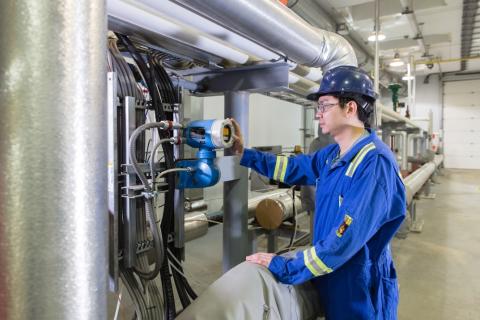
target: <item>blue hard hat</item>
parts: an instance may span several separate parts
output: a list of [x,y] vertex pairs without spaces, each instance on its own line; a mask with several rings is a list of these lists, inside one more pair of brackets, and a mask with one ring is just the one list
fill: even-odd
[[319,90],[317,93],[309,94],[307,97],[308,100],[316,101],[321,96],[331,94],[352,94],[361,95],[372,100],[372,102],[376,100],[377,96],[374,90],[373,82],[366,72],[354,66],[340,66],[329,70],[325,73],[321,82]]

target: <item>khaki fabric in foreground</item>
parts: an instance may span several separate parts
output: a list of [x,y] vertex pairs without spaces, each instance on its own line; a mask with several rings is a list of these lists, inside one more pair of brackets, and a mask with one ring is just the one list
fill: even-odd
[[252,263],[244,262],[226,273],[209,287],[184,311],[176,318],[180,320],[211,320],[215,319],[232,320],[257,320],[270,319],[301,320],[317,319],[320,312],[319,300],[314,287],[309,283],[298,286],[294,286],[278,283],[269,271],[264,267]]

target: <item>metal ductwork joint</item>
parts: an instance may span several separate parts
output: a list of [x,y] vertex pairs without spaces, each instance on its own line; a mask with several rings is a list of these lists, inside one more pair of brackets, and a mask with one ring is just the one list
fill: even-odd
[[276,1],[266,0],[259,0],[255,1],[245,0],[230,1],[218,0],[203,1],[199,0],[171,0],[211,20],[275,51],[300,64],[312,67],[322,67],[324,72],[335,67],[343,65],[357,66],[357,60],[352,46],[341,36],[335,33],[315,28],[302,19],[288,8]]

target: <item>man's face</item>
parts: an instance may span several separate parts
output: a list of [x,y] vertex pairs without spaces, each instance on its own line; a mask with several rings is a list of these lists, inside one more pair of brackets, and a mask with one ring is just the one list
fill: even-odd
[[345,127],[346,123],[346,119],[344,110],[340,107],[338,99],[332,96],[327,95],[321,96],[318,100],[318,105],[316,113],[316,116],[319,120],[319,124],[321,128],[323,134],[334,134],[340,131]]

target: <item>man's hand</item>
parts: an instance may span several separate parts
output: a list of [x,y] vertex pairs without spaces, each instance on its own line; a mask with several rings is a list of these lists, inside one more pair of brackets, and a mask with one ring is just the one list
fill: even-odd
[[274,256],[276,256],[275,254],[271,253],[264,253],[260,252],[246,257],[246,261],[253,263],[259,264],[264,266],[268,268],[269,265]]
[[235,133],[233,137],[234,139],[234,143],[232,147],[231,148],[234,152],[234,153],[238,155],[242,155],[244,150],[244,141],[242,133],[240,127],[238,123],[235,119],[231,118],[230,120],[232,121],[234,127]]

